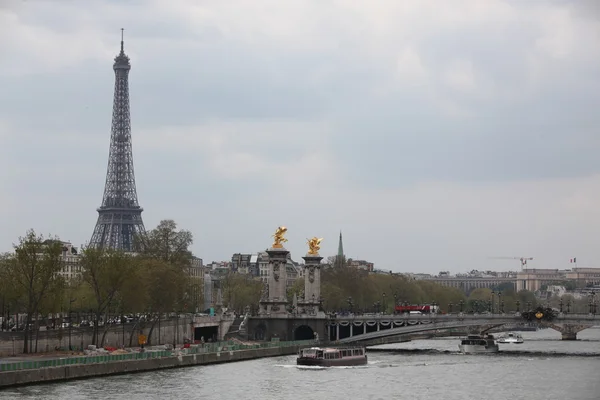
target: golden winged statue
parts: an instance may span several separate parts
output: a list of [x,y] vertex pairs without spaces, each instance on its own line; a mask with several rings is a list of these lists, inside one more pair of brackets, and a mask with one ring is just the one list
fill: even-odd
[[310,239],[307,239],[307,243],[309,247],[309,249],[308,254],[313,255],[319,255],[320,245],[320,244],[323,239],[324,238],[320,238],[314,237]]
[[275,239],[273,243],[272,248],[283,248],[282,242],[283,243],[289,241],[283,236],[287,233],[287,228],[285,226],[281,226],[279,227],[278,227],[275,233],[275,234],[271,236]]

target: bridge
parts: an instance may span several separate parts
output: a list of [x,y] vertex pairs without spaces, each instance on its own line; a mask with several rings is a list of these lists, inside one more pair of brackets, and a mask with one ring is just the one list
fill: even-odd
[[343,343],[379,344],[410,340],[410,335],[422,333],[449,331],[467,328],[471,330],[485,331],[498,326],[531,323],[552,328],[560,332],[563,340],[576,340],[578,332],[595,325],[600,325],[600,316],[596,315],[596,303],[590,304],[590,314],[573,314],[560,312],[547,308],[540,308],[523,312],[500,313],[467,314],[463,313],[439,314],[412,314],[390,315],[379,314],[347,315],[328,315],[322,310],[321,285],[321,256],[317,253],[318,245],[309,245],[309,251],[304,258],[304,292],[290,303],[286,295],[288,251],[282,246],[282,239],[280,237],[267,252],[269,260],[269,277],[263,288],[258,315],[250,316],[248,312],[239,329],[239,335],[247,339],[260,340],[292,340],[323,339],[334,342]]
[[328,331],[330,340],[340,343],[358,343],[374,345],[402,341],[402,337],[408,335],[435,331],[436,332],[460,328],[467,328],[471,330],[484,331],[499,326],[521,324],[525,322],[531,322],[560,331],[563,340],[576,340],[577,333],[595,325],[600,325],[600,315],[588,314],[571,314],[561,313],[548,319],[538,318],[531,320],[526,319],[523,313],[515,313],[501,314],[469,314],[459,313],[455,314],[391,315],[358,315],[336,316],[330,319],[328,323]]

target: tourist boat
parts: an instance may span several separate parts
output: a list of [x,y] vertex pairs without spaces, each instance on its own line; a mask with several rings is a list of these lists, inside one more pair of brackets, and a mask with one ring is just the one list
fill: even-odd
[[498,338],[497,343],[506,343],[517,344],[521,344],[525,341],[524,340],[521,335],[517,333],[510,332]]
[[301,349],[298,354],[297,361],[297,365],[306,366],[321,366],[325,367],[348,366],[352,366],[367,365],[367,360],[366,349],[363,347],[351,347],[329,348],[312,347],[310,348]]
[[485,336],[479,335],[468,335],[467,338],[462,339],[459,345],[459,349],[462,353],[466,354],[483,353],[495,353],[499,351],[499,348],[494,339],[492,335],[489,334]]

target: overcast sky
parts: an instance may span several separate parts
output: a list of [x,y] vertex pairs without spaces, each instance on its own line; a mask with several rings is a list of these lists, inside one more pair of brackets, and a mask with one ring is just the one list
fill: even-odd
[[120,28],[125,28],[125,51],[131,58],[130,84],[133,144],[138,196],[147,230],[169,218],[194,234],[193,252],[207,262],[230,259],[234,252],[250,253],[266,249],[278,224],[288,226],[288,248],[296,260],[306,253],[307,237],[323,237],[321,256],[336,254],[339,231],[343,231],[346,256],[372,261],[378,269],[420,272],[518,269],[520,262],[489,257],[534,257],[530,268],[568,268],[570,258],[577,257],[579,266],[600,266],[600,2],[593,0],[557,1],[245,0],[85,0],[0,0],[0,250],[7,250],[28,228],[82,245],[90,240],[104,188],[109,144],[114,81],[113,60],[119,50]]

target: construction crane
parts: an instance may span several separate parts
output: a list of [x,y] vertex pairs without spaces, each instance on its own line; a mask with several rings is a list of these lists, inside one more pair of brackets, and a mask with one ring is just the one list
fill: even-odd
[[526,269],[527,263],[527,261],[533,260],[533,258],[531,257],[489,257],[492,259],[505,259],[516,260],[520,260],[522,269]]

